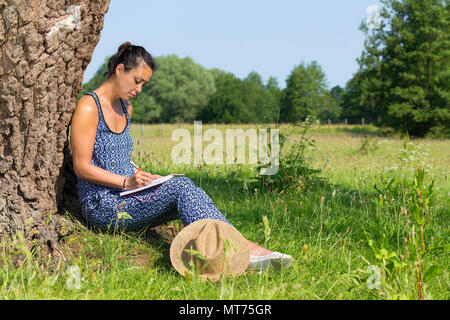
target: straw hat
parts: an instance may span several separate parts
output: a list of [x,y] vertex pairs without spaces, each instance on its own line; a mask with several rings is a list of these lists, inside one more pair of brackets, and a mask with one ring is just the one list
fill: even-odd
[[237,229],[225,222],[213,219],[202,219],[190,224],[181,230],[171,243],[170,252],[170,257],[172,265],[180,274],[184,276],[188,273],[198,272],[201,279],[205,279],[218,280],[221,275],[241,274],[245,272],[249,264],[250,258],[250,251],[247,242]]

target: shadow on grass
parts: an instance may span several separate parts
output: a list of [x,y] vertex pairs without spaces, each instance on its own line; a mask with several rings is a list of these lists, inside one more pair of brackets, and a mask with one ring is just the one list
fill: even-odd
[[384,135],[384,134],[380,132],[375,132],[366,130],[362,130],[353,128],[351,129],[343,129],[342,132],[349,134],[353,136],[364,136],[362,137],[368,136],[379,137],[383,137]]
[[372,126],[366,126],[360,125],[362,126],[358,126],[342,127],[336,128],[336,132],[340,132],[348,134],[355,136],[372,136],[381,137],[385,136],[385,133],[379,129]]
[[[158,233],[153,230],[147,232],[145,236],[144,241],[146,241],[148,245],[152,246],[153,248],[161,253],[161,256],[155,259],[153,262],[154,265],[159,267],[164,270],[172,270],[173,268],[170,259],[170,244],[162,235]],[[160,227],[164,227],[167,225],[163,225]]]

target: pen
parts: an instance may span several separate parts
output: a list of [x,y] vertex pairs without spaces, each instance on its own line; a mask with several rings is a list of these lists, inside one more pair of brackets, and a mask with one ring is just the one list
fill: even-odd
[[139,171],[143,171],[143,170],[139,168],[136,164],[131,161],[129,162]]

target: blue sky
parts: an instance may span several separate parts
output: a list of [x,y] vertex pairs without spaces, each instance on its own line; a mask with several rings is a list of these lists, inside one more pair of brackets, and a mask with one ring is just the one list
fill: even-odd
[[181,57],[190,56],[198,63],[207,68],[219,68],[232,73],[242,79],[252,71],[258,72],[265,81],[272,75],[278,79],[280,87],[285,87],[285,80],[295,66],[303,62],[307,63],[316,60],[326,74],[330,88],[336,85],[344,85],[358,69],[356,60],[362,52],[364,43],[364,34],[358,29],[360,24],[367,16],[366,9],[372,5],[381,5],[379,1],[373,0],[239,0],[220,1],[216,0],[162,0],[158,1],[146,0],[111,0],[101,37],[85,74],[84,81],[88,81],[104,61],[105,57],[115,53],[119,45],[126,41],[143,46],[154,56],[176,54]]

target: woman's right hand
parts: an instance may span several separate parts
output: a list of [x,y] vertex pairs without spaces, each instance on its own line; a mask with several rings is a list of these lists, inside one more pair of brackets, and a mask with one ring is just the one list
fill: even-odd
[[136,171],[134,175],[132,177],[128,177],[126,178],[125,187],[126,190],[129,190],[142,187],[151,183],[152,181],[162,177],[163,176],[157,175],[153,175],[150,173],[143,171]]

